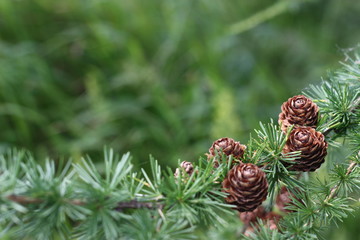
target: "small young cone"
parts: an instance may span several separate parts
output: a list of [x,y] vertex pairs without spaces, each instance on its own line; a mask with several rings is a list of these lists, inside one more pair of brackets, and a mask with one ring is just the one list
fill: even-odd
[[279,123],[281,126],[282,131],[286,132],[287,128],[291,125],[300,126],[307,126],[315,128],[318,120],[318,106],[310,99],[302,95],[298,95],[288,99],[287,101],[282,104],[281,108],[282,112],[279,115]]
[[253,164],[249,163],[244,164],[240,163],[242,164],[235,165],[228,173],[222,184],[224,191],[229,194],[226,199],[227,202],[236,206],[236,209],[240,212],[252,211],[258,207],[266,199],[267,195],[268,185],[265,174],[260,168]]
[[214,142],[209,150],[208,158],[216,156],[216,152],[220,153],[222,152],[226,154],[228,156],[232,155],[233,157],[237,159],[242,158],[246,147],[245,145],[240,144],[240,142],[236,142],[234,139],[230,138],[220,138]]
[[[220,154],[223,153],[228,156],[232,155],[235,159],[239,159],[243,157],[246,146],[241,144],[242,143],[238,142],[231,138],[221,138],[213,142],[213,143],[209,150],[209,154],[206,154],[208,159],[208,160],[212,160],[216,156],[216,153]],[[217,160],[213,160],[214,162],[216,168],[219,164]],[[236,163],[235,162],[234,160],[232,164]]]
[[324,161],[324,159],[327,154],[327,147],[328,145],[323,134],[310,127],[297,127],[292,130],[284,148],[282,152],[287,153],[297,151],[301,151],[300,158],[295,160],[293,165],[289,168],[290,170],[307,172],[310,171],[314,171],[319,168]]
[[183,161],[182,163],[181,161],[180,168],[177,168],[174,174],[175,178],[179,177],[179,176],[181,172],[181,168],[185,170],[185,173],[187,173],[189,177],[193,172],[193,166],[191,162]]

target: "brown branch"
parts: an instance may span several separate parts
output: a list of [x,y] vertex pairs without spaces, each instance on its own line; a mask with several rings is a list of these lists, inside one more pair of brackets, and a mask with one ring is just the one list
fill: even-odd
[[15,202],[22,205],[35,204],[42,203],[43,201],[44,200],[29,197],[25,196],[15,195],[13,194],[6,197],[7,199],[13,202]]
[[143,202],[135,200],[130,200],[132,201],[124,202],[119,202],[117,207],[116,210],[121,211],[124,209],[129,209],[127,208],[134,209],[144,208],[153,209],[162,209],[164,206],[165,205],[157,202]]
[[66,200],[66,202],[72,204],[72,205],[81,206],[86,205],[86,202],[83,201],[78,199],[74,199],[70,200]]
[[[116,208],[114,209],[118,211],[122,211],[125,209],[138,209],[140,208],[157,209],[155,208],[162,209],[165,205],[157,202],[143,202],[136,200],[129,200],[131,201],[123,202],[119,202]],[[43,199],[33,198],[25,196],[17,195],[13,194],[6,197],[6,198],[11,201],[22,205],[37,204],[43,203],[44,201]],[[80,206],[86,205],[87,203],[81,200],[77,199],[66,199],[65,202],[66,202],[73,205]]]

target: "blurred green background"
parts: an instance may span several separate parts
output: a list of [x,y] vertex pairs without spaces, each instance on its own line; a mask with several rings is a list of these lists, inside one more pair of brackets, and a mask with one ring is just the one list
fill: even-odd
[[[119,152],[131,151],[137,167],[145,167],[150,153],[164,165],[175,167],[179,158],[190,161],[205,153],[215,139],[225,136],[232,137],[246,144],[251,131],[258,126],[258,122],[272,118],[277,119],[281,103],[293,95],[298,94],[311,83],[318,83],[330,68],[334,70],[341,65],[337,62],[345,59],[342,50],[358,45],[360,41],[360,3],[353,0],[276,1],[218,0],[64,0],[60,1],[44,0],[0,0],[0,147],[4,149],[10,146],[29,148],[40,160],[48,155],[54,158],[64,157],[78,159],[84,152],[96,158],[100,156],[104,145],[112,147]],[[356,235],[346,235],[356,232],[356,222],[348,220],[330,239],[356,239]]]

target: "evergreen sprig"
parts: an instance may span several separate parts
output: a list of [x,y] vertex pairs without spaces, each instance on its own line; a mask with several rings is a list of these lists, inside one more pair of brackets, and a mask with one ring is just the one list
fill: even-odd
[[180,168],[175,176],[172,168],[163,170],[154,158],[150,157],[151,172],[134,170],[129,152],[119,157],[112,149],[104,149],[103,169],[97,168],[90,157],[84,157],[80,163],[46,160],[44,165],[39,165],[28,151],[12,149],[0,156],[0,236],[21,239],[195,239],[197,233],[205,229],[208,234],[199,233],[199,236],[211,239],[222,237],[222,231],[226,232],[227,238],[243,236],[248,239],[318,239],[329,224],[341,221],[353,211],[358,200],[354,196],[360,187],[360,123],[360,67],[360,58],[356,53],[354,58],[349,58],[347,63],[342,63],[343,67],[318,86],[311,86],[305,93],[320,107],[320,118],[317,130],[323,132],[327,140],[340,144],[349,149],[350,155],[342,162],[333,163],[328,160],[328,165],[331,171],[328,179],[320,179],[315,172],[310,175],[289,171],[288,166],[300,156],[300,152],[282,153],[292,128],[290,127],[285,135],[274,121],[268,123],[260,123],[260,127],[250,139],[243,157],[240,161],[254,163],[265,171],[269,186],[268,190],[267,211],[274,209],[274,199],[283,185],[293,194],[290,196],[292,204],[286,207],[290,212],[282,217],[277,229],[270,230],[265,220],[254,226],[254,232],[246,236],[234,214],[233,206],[223,202],[227,195],[222,190],[222,182],[234,162],[232,158],[218,152],[213,162],[202,158],[193,163],[193,170],[191,174]]
[[[1,226],[5,230],[18,238],[53,239],[59,238],[64,239],[118,239],[123,236],[136,239],[192,239],[191,230],[200,222],[209,224],[216,222],[225,226],[226,222],[222,216],[232,215],[231,206],[224,203],[225,194],[221,190],[221,180],[230,167],[225,156],[217,168],[213,169],[213,164],[203,159],[199,160],[192,175],[187,177],[180,176],[176,178],[170,168],[167,172],[162,171],[157,161],[150,158],[152,173],[150,177],[143,169],[141,173],[133,171],[130,154],[125,154],[120,158],[110,149],[104,149],[104,171],[100,172],[89,157],[83,158],[80,164],[73,164],[69,161],[57,171],[55,162],[48,159],[43,167],[38,165],[30,154],[22,150],[13,150],[1,157],[1,183],[0,187],[1,205]],[[131,225],[140,222],[146,225],[142,226]]]
[[[302,189],[303,187],[301,182],[296,179],[298,173],[287,170],[286,164],[291,164],[294,160],[298,158],[301,152],[292,152],[285,154],[283,153],[283,149],[286,143],[287,137],[290,133],[293,127],[289,127],[286,135],[281,131],[279,126],[271,119],[271,123],[264,124],[260,122],[260,130],[255,130],[258,137],[253,139],[249,144],[249,151],[255,151],[255,153],[248,153],[248,159],[250,159],[257,165],[264,166],[269,186],[270,205],[272,205],[273,199],[277,191],[282,184],[287,186],[291,189]],[[244,159],[247,159],[246,155]]]

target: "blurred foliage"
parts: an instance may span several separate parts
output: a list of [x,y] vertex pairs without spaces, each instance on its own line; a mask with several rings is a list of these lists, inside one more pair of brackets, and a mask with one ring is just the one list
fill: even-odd
[[168,0],[164,1],[118,0],[55,1],[45,0],[0,0],[0,148],[14,146],[27,148],[40,158],[47,155],[78,158],[84,152],[97,156],[106,144],[119,152],[131,151],[138,166],[143,166],[151,152],[163,164],[175,166],[177,159],[192,160],[205,153],[213,140],[226,135],[246,143],[251,130],[259,127],[258,122],[277,117],[282,102],[312,82],[318,82],[330,67],[334,67],[343,56],[340,50],[358,45],[359,39],[360,5],[352,0],[283,1],[279,2],[269,1]]
[[[36,0],[0,1],[0,124],[2,128],[0,139],[1,146],[20,146],[31,150],[39,156],[71,156],[75,158],[84,152],[96,155],[106,144],[121,152],[131,151],[137,161],[144,161],[150,152],[164,163],[174,166],[178,158],[191,160],[206,151],[213,140],[225,136],[233,137],[244,142],[248,139],[248,134],[260,121],[272,117],[276,119],[280,103],[292,95],[297,93],[310,82],[318,81],[328,67],[335,65],[341,55],[336,47],[345,48],[356,45],[360,35],[357,29],[360,6],[354,6],[353,1],[284,1],[280,10],[273,16],[263,11],[273,6],[274,1],[218,1],[214,0],[120,1],[110,0],[62,1]],[[236,35],[232,34],[239,24],[249,30]]]

